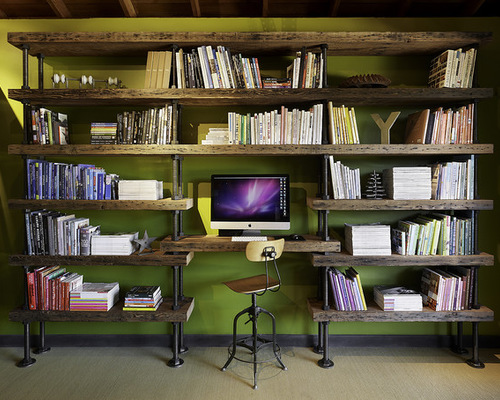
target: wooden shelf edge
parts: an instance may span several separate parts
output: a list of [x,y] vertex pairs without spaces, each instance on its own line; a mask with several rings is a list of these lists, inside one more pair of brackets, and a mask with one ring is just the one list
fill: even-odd
[[337,200],[333,199],[324,200],[319,198],[312,198],[310,197],[306,199],[308,207],[316,211],[323,210],[333,210],[340,211],[345,210],[349,211],[378,210],[389,210],[393,211],[402,210],[492,210],[494,201],[485,199],[471,200],[401,200],[383,199],[379,200],[357,199],[350,200],[344,199]]
[[323,322],[327,321],[342,322],[443,322],[486,322],[494,320],[494,312],[489,308],[482,306],[476,310],[446,311],[435,311],[425,306],[422,311],[384,311],[375,304],[370,304],[367,311],[337,311],[333,307],[329,310],[322,310],[323,302],[316,298],[311,298],[307,300],[308,309],[312,317],[314,322]]
[[40,208],[63,209],[98,210],[169,210],[173,211],[178,210],[188,210],[192,208],[194,203],[193,198],[187,198],[176,200],[168,198],[157,200],[47,200],[17,199],[9,199],[8,204],[10,208]]
[[8,154],[15,155],[40,156],[156,156],[176,155],[197,156],[284,156],[307,155],[362,156],[375,156],[379,157],[406,156],[410,155],[414,156],[476,154],[493,154],[494,144],[439,145],[388,144],[332,145],[328,144],[322,145],[209,145],[187,144],[157,145],[91,145],[87,144],[65,145],[43,145],[21,144],[9,144],[8,149]]
[[103,266],[188,266],[194,256],[194,252],[180,252],[177,254],[170,254],[160,251],[155,251],[154,253],[144,254],[143,255],[135,254],[127,256],[99,255],[82,256],[36,255],[9,255],[9,264],[15,266],[63,265],[88,266],[98,265]]
[[355,265],[360,266],[467,266],[490,266],[494,265],[494,256],[490,254],[482,252],[478,255],[450,256],[433,255],[425,256],[406,256],[394,254],[390,256],[354,256],[344,251],[337,253],[325,254],[317,253],[311,253],[311,261],[313,266],[318,267],[343,267]]
[[63,322],[188,322],[194,308],[194,298],[187,297],[178,302],[180,307],[177,311],[172,309],[173,303],[173,298],[164,298],[164,301],[156,311],[123,311],[123,301],[120,301],[116,304],[107,312],[101,311],[53,311],[31,310],[25,310],[20,307],[9,312],[9,321],[27,323],[42,321]]

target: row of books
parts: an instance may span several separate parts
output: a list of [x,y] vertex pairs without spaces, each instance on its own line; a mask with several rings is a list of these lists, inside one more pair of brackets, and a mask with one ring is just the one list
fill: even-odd
[[435,110],[427,109],[413,113],[408,116],[405,133],[405,143],[412,144],[469,144],[473,143],[474,120],[475,120],[474,109],[474,104],[470,104],[456,109],[439,107]]
[[116,174],[107,174],[103,168],[90,164],[69,164],[36,159],[26,159],[27,185],[27,191],[26,195],[28,199],[71,200],[110,200],[118,198],[118,190],[119,176]]
[[436,311],[457,311],[473,308],[474,288],[474,274],[476,270],[474,268],[456,267],[452,267],[447,270],[436,268],[426,268],[422,271],[421,288],[424,303],[432,309]]
[[392,229],[392,235],[393,249],[395,253],[403,255],[469,255],[474,254],[473,241],[473,234],[472,219],[467,217],[462,217],[440,213],[433,213],[418,216],[414,218],[399,221],[397,227]]
[[123,310],[128,311],[156,311],[161,304],[163,300],[160,286],[135,286],[126,293],[125,297]]
[[176,114],[172,105],[166,105],[163,107],[156,107],[141,111],[126,111],[117,115],[117,129],[116,136],[117,144],[154,144],[163,145],[177,142],[177,134],[175,130],[175,123]]
[[450,162],[437,164],[433,166],[432,193],[432,199],[453,199],[457,200],[464,199],[474,199],[474,161],[470,159],[462,162],[460,161]]
[[50,144],[64,145],[69,143],[69,138],[68,119],[66,114],[52,111],[46,108],[40,107],[31,107],[31,135],[32,133],[31,139],[33,144],[39,144],[43,145]]
[[287,69],[287,75],[291,82],[291,88],[320,88],[324,87],[323,76],[324,78],[325,61],[322,53],[315,53],[304,49],[301,51],[296,53],[296,56],[293,61]]
[[26,272],[26,277],[28,296],[28,306],[30,310],[70,310],[70,292],[83,284],[83,276],[79,274],[65,271],[67,269],[57,266],[43,266]]
[[350,267],[345,270],[345,274],[335,268],[330,268],[329,271],[330,286],[333,294],[335,308],[340,311],[362,311],[367,309],[364,293],[359,275],[354,268]]
[[349,108],[344,106],[334,107],[332,102],[328,102],[329,128],[329,140],[331,144],[359,144],[360,142],[356,119],[355,111],[353,107]]
[[[175,63],[173,53],[168,51],[164,52],[149,52],[146,67],[145,88],[168,88],[169,86],[177,88],[227,88],[263,88],[258,59],[254,57],[244,57],[240,54],[231,55],[230,49],[224,46],[203,45],[189,51],[182,49],[175,51]],[[175,79],[171,79],[171,73],[175,70]]]
[[429,87],[442,88],[442,87],[453,88],[472,88],[477,52],[476,48],[472,48],[466,51],[460,48],[455,50],[450,49],[445,51],[431,60],[430,72],[428,82]]
[[269,112],[254,114],[240,114],[233,112],[228,112],[229,144],[322,144],[323,112],[323,104],[317,104],[307,110],[296,109],[290,110],[283,105],[280,110],[274,110]]
[[352,169],[344,165],[339,161],[334,162],[334,156],[329,156],[329,162],[331,175],[333,198],[336,199],[361,199],[361,195],[360,172],[359,168]]
[[422,311],[423,305],[423,299],[421,294],[417,291],[400,286],[378,285],[374,287],[374,301],[383,311]]

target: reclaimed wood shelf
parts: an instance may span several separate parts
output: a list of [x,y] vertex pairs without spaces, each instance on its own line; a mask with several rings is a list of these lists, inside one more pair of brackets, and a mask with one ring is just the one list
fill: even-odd
[[[167,237],[159,243],[161,251],[183,251],[206,252],[235,252],[244,251],[248,242],[232,242],[230,237],[224,237],[213,235],[193,235],[182,237],[175,242],[171,237]],[[310,235],[303,235],[306,240],[285,241],[284,252],[305,253],[318,251],[325,252],[336,252],[340,251],[340,243],[338,240],[324,241],[319,237]],[[270,235],[269,240],[274,239]]]
[[167,145],[92,145],[88,144],[58,145],[9,144],[8,149],[8,154],[15,155],[40,156],[157,156],[174,155],[197,156],[280,156],[323,155],[346,156],[410,156],[453,155],[486,154],[493,154],[494,144],[468,144],[438,145],[392,144],[330,145],[199,145],[195,144]]
[[308,89],[206,89],[202,88],[176,89],[43,89],[8,89],[8,95],[10,99],[21,101],[27,101],[32,105],[42,105],[47,104],[68,106],[72,105],[87,106],[107,105],[112,106],[163,106],[173,100],[177,100],[182,104],[188,106],[236,106],[240,105],[255,106],[314,103],[325,101],[332,101],[334,105],[353,104],[360,106],[440,105],[445,104],[458,104],[475,99],[485,99],[493,97],[494,92],[492,88],[472,88],[466,89],[444,88],[403,88],[392,87],[388,88],[330,88]]
[[157,249],[154,253],[135,254],[126,256],[106,255],[92,255],[88,256],[76,255],[72,256],[50,255],[24,255],[18,254],[9,256],[9,265],[31,266],[50,265],[95,266],[93,265],[106,266],[124,266],[128,265],[135,266],[187,266],[194,257],[194,252],[179,252],[174,254],[170,254]]
[[494,256],[485,252],[474,255],[452,255],[448,256],[436,255],[409,255],[405,256],[396,254],[389,256],[354,256],[344,251],[330,254],[311,253],[311,261],[314,267],[346,267],[354,265],[359,266],[460,266],[468,267],[475,266],[490,266],[494,265]]
[[396,200],[386,199],[376,200],[366,199],[346,200],[342,199],[338,200],[334,199],[329,199],[325,200],[317,198],[307,198],[307,204],[311,209],[316,210],[356,211],[376,211],[389,210],[393,211],[402,210],[493,210],[493,200]]
[[9,199],[8,204],[10,208],[40,208],[63,209],[94,210],[159,210],[163,211],[172,210],[190,210],[193,206],[193,198],[187,198],[175,200],[170,198],[156,200],[55,200]]
[[315,322],[335,321],[336,322],[353,322],[357,321],[362,322],[485,322],[494,320],[494,314],[492,310],[486,307],[482,306],[478,309],[454,311],[436,311],[424,306],[422,311],[384,311],[379,306],[374,303],[367,305],[367,310],[363,311],[339,311],[332,308],[328,310],[323,310],[323,301],[316,298],[309,298],[307,301],[308,309],[312,317]]
[[20,307],[9,312],[9,321],[28,323],[35,322],[179,322],[183,323],[188,321],[194,308],[194,298],[187,297],[179,301],[180,308],[176,310],[172,309],[173,303],[173,299],[165,297],[162,303],[156,311],[127,311],[123,310],[124,301],[120,301],[116,304],[108,311],[64,311],[42,310],[27,310]]
[[32,55],[44,54],[46,56],[146,56],[148,51],[170,50],[173,44],[188,48],[206,45],[223,45],[231,49],[232,54],[239,52],[246,53],[250,52],[261,55],[273,55],[280,54],[293,55],[303,47],[316,47],[324,43],[328,46],[327,55],[374,55],[378,56],[391,55],[411,55],[436,54],[444,49],[465,47],[487,43],[493,38],[490,32],[451,32],[138,32],[8,32],[7,39],[10,44],[22,49],[23,45],[29,45],[28,53]]

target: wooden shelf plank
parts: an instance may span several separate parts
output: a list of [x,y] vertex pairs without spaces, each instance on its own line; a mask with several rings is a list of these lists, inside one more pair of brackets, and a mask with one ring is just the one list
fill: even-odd
[[441,256],[437,255],[421,256],[405,256],[394,254],[390,256],[354,256],[344,251],[341,252],[328,254],[312,253],[311,258],[312,265],[316,267],[345,267],[354,265],[359,266],[464,266],[468,267],[473,266],[490,266],[494,265],[494,256],[486,253],[481,253],[477,255],[451,256]]
[[303,47],[316,47],[322,44],[328,44],[328,55],[388,55],[435,54],[446,49],[472,46],[490,41],[492,36],[489,32],[453,32],[139,32],[66,32],[8,32],[8,43],[19,48],[29,43],[29,54],[36,55],[41,53],[47,56],[145,56],[149,50],[170,50],[173,43],[186,48],[197,47],[203,45],[223,45],[230,48],[233,55],[238,52],[251,53],[255,56],[271,54],[292,55]]
[[8,153],[14,155],[41,156],[165,156],[169,155],[202,156],[287,156],[310,155],[359,156],[374,156],[378,157],[405,156],[455,155],[466,154],[493,154],[494,146],[490,144],[417,145],[409,144],[391,144],[387,145],[379,144],[345,145],[201,145],[193,144],[171,145],[48,145],[12,144],[8,146]]
[[338,311],[332,308],[329,310],[322,310],[323,302],[315,298],[312,298],[307,301],[309,310],[314,322],[334,321],[337,322],[422,322],[483,322],[494,320],[494,312],[489,308],[482,306],[476,310],[446,311],[433,311],[428,307],[424,307],[422,311],[384,311],[374,303],[369,305],[367,311]]
[[19,308],[12,310],[9,314],[9,320],[16,322],[36,322],[40,321],[63,322],[187,322],[189,319],[194,307],[194,298],[185,298],[179,302],[180,307],[177,311],[172,309],[173,299],[164,297],[164,301],[156,311],[123,311],[123,301],[120,301],[107,312],[101,311],[54,311],[26,310]]
[[187,266],[194,256],[194,252],[182,252],[175,254],[169,254],[157,249],[154,253],[135,254],[127,256],[98,255],[84,256],[61,256],[39,255],[9,255],[9,265],[35,266],[46,265],[63,265],[86,266],[92,266],[96,265],[103,266],[122,266],[126,265],[137,266]]
[[10,99],[21,101],[28,101],[33,105],[39,105],[50,104],[55,106],[62,105],[94,106],[98,105],[121,106],[163,106],[173,100],[177,100],[182,104],[188,106],[236,106],[241,105],[256,106],[307,104],[328,101],[332,101],[334,105],[351,104],[358,106],[370,105],[375,106],[425,105],[426,107],[447,104],[461,104],[468,101],[491,98],[494,93],[493,88],[473,88],[465,89],[443,88],[405,88],[391,87],[387,88],[332,88],[310,89],[146,89],[48,89],[41,90],[35,89],[9,89],[8,94]]
[[[161,251],[183,251],[206,252],[230,252],[245,251],[247,242],[232,242],[230,237],[223,237],[212,235],[194,235],[182,237],[179,241],[174,241],[169,237],[165,238],[160,244]],[[326,241],[322,241],[318,236],[304,235],[305,241],[285,241],[284,252],[306,253],[314,251],[329,252],[333,252],[340,251],[340,242],[336,240]],[[270,241],[274,237],[269,237]]]
[[360,211],[373,210],[466,210],[493,210],[493,200],[393,200],[389,199],[375,200],[364,199],[352,200],[337,200],[331,199],[325,200],[317,198],[307,198],[307,205],[314,210]]
[[188,210],[193,207],[193,199],[189,198],[174,200],[169,198],[158,200],[41,200],[19,199],[9,199],[8,203],[10,208],[43,208],[60,209],[99,210]]

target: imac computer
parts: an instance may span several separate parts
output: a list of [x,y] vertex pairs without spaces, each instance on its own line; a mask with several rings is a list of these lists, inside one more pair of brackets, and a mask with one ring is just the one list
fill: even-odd
[[212,175],[211,180],[211,229],[219,229],[219,235],[236,237],[241,236],[261,236],[260,230],[290,230],[290,222],[289,176],[280,174],[272,175]]

